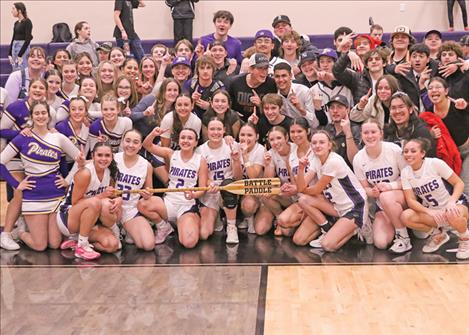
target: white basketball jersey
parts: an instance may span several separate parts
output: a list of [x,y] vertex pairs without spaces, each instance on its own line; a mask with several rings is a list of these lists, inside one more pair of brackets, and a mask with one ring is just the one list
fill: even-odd
[[[264,159],[265,147],[258,143],[256,143],[254,147],[249,154],[248,159],[251,164],[255,165],[259,165],[263,166],[264,164]],[[242,169],[244,178],[248,178],[246,170],[246,168],[244,165],[244,161],[242,155],[240,155]]]
[[[289,158],[289,163],[292,175],[294,178],[297,174],[298,176],[299,162],[298,151],[298,147],[295,145],[296,146],[292,148]],[[305,169],[305,173],[307,173],[309,170],[309,164],[308,164]],[[308,158],[309,158],[310,161],[313,155],[313,153],[311,153]]]
[[341,217],[358,205],[366,204],[366,192],[352,171],[348,166],[343,158],[334,152],[331,152],[328,157],[325,163],[322,165],[318,157],[313,155],[310,161],[310,170],[314,171],[319,179],[324,175],[333,177],[331,181],[323,191],[324,196],[331,202]]
[[89,198],[97,195],[103,192],[106,188],[106,187],[110,186],[111,179],[110,174],[110,170],[107,168],[104,173],[102,181],[100,181],[96,173],[95,167],[93,162],[88,163],[84,166],[91,172],[91,179],[89,184],[85,193],[85,198]]
[[370,158],[367,153],[365,148],[361,149],[355,156],[353,162],[354,171],[357,177],[360,181],[367,180],[371,186],[381,182],[391,182],[396,180],[400,177],[400,172],[406,165],[404,160],[403,160],[401,148],[396,144],[389,142],[382,142],[382,149],[380,155],[376,158]]
[[232,165],[231,156],[231,151],[230,146],[223,141],[221,147],[214,149],[210,148],[207,141],[202,145],[197,148],[196,152],[200,153],[202,157],[206,160],[208,167],[209,175],[209,179],[214,182],[215,185],[220,185],[224,179],[232,179],[233,177]]
[[[185,162],[181,157],[181,151],[178,150],[174,152],[171,158],[169,168],[169,188],[183,188],[196,186],[198,181],[198,173],[200,166],[202,156],[198,153],[194,153],[191,159]],[[195,204],[195,200],[188,201],[184,196],[184,192],[169,192],[165,194],[165,198],[173,203],[182,204],[188,204],[190,203]]]
[[424,159],[422,166],[419,170],[415,171],[409,166],[405,167],[402,172],[401,177],[403,190],[407,190],[412,189],[417,198],[421,201],[422,205],[428,208],[434,208],[438,209],[445,208],[452,192],[450,184],[443,182],[447,180],[454,172],[444,161],[437,158],[427,158]]
[[[137,162],[131,167],[127,167],[124,162],[123,152],[120,152],[114,155],[114,160],[116,161],[119,171],[116,183],[116,188],[119,190],[137,190],[143,188],[147,175],[149,162],[139,155]],[[122,196],[123,201],[122,205],[123,213],[123,218],[122,222],[126,222],[129,219],[133,218],[137,213],[137,203],[140,198],[140,193],[127,193]]]
[[[270,149],[269,152],[271,154],[272,160],[272,164],[274,165],[275,171],[277,177],[280,178],[282,184],[285,183],[290,182],[290,176],[288,171],[287,162],[290,158],[290,154],[285,156],[281,156],[276,150]],[[297,147],[295,143],[289,143],[290,147],[290,153],[293,152],[291,151],[296,151]]]

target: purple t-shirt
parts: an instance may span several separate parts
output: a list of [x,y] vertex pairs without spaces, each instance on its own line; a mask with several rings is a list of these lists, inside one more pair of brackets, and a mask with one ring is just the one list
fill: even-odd
[[[237,60],[238,64],[241,64],[243,57],[241,53],[241,42],[239,39],[232,37],[228,35],[227,40],[223,42],[227,51],[228,55],[228,58],[233,58]],[[208,44],[211,44],[216,40],[213,33],[208,35],[202,36],[200,39],[202,44],[206,49]]]

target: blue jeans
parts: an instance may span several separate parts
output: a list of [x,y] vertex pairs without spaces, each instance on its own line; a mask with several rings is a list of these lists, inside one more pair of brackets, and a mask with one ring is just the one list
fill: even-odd
[[[129,39],[128,41],[131,53],[139,63],[144,56],[144,50],[142,46],[141,41],[140,39]],[[126,42],[122,39],[116,38],[116,43],[118,47],[123,48],[124,46],[124,42]]]
[[14,71],[18,70],[22,68],[25,69],[27,66],[27,61],[30,50],[30,49],[29,45],[28,47],[21,58],[24,60],[20,66],[17,61],[18,57],[18,55],[25,41],[23,40],[14,40],[12,43],[12,56],[13,60],[12,71]]

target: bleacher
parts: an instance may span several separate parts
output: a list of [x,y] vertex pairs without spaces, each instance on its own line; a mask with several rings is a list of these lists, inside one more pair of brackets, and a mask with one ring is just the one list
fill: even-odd
[[[7,79],[11,71],[11,66],[8,59],[8,53],[9,45],[0,45],[0,86],[4,87]],[[325,35],[309,35],[311,42],[319,48],[327,48],[325,47],[333,48],[333,34],[327,34]],[[52,55],[54,51],[60,48],[65,48],[69,43],[44,43],[40,44],[32,43],[32,45],[43,47],[46,51],[47,55]],[[150,52],[152,46],[158,43],[161,43],[170,47],[173,45],[173,40],[165,39],[167,40],[144,40],[141,42],[146,53]],[[443,32],[443,40],[453,40],[458,41],[466,32],[463,31],[459,32]],[[244,37],[239,39],[241,40],[243,50],[253,45],[253,37]],[[422,40],[426,32],[419,32],[413,34],[418,41],[422,41]],[[384,36],[384,41],[388,42],[391,34],[387,33]]]

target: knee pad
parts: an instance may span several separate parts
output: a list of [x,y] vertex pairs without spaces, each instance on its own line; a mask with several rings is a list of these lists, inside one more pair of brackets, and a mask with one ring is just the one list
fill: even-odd
[[[237,207],[238,203],[238,195],[231,193],[227,191],[221,190],[220,193],[223,200],[223,206],[229,209],[233,209]],[[224,186],[229,184],[233,182],[235,180],[231,179],[224,179],[220,186]]]

